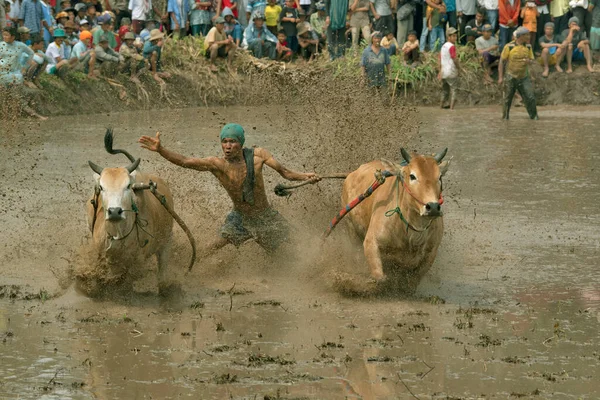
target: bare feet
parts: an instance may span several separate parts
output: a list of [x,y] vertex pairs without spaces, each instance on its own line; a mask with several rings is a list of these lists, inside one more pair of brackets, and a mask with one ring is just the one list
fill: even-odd
[[165,83],[158,74],[153,74],[153,76],[154,80],[158,82],[158,83],[162,85],[165,84]]
[[571,74],[573,72],[572,68],[568,68],[566,71],[567,74]]
[[94,81],[98,80],[96,76],[92,73],[91,73],[87,75],[87,77],[89,80],[93,80]]
[[545,68],[542,74],[543,77],[546,78],[549,76],[549,69],[547,68]]
[[562,73],[565,71],[557,64],[556,67],[555,66],[557,72]]
[[38,88],[36,86],[33,82],[29,81],[24,81],[24,85],[30,88],[34,89]]
[[210,64],[209,68],[211,72],[218,72],[218,69],[216,65],[212,64]]
[[589,72],[594,72],[594,71],[593,67],[589,64],[588,63],[587,68]]
[[131,81],[137,84],[141,84],[141,83],[138,77],[136,76],[132,76],[130,77],[130,81]]

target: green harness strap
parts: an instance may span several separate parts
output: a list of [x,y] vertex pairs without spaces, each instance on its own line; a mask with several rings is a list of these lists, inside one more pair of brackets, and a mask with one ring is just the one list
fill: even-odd
[[394,184],[396,186],[397,196],[397,202],[396,207],[385,212],[385,216],[388,217],[392,217],[396,212],[399,216],[402,222],[406,223],[406,230],[407,234],[410,226],[408,221],[407,221],[403,215],[399,206],[399,183],[400,179],[398,176]]

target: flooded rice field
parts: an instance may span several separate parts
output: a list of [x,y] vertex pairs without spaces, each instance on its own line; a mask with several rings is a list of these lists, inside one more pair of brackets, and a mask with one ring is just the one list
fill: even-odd
[[[598,271],[600,219],[595,200],[600,193],[600,143],[596,140],[600,111],[589,108],[541,108],[539,121],[528,121],[524,109],[516,109],[512,121],[502,122],[498,108],[461,109],[451,113],[433,109],[407,110],[402,127],[391,123],[385,132],[379,126],[358,138],[351,129],[364,130],[369,118],[356,114],[363,122],[346,118],[337,130],[330,127],[336,116],[308,120],[289,109],[263,110],[241,107],[105,115],[101,118],[54,118],[41,126],[29,121],[23,129],[6,132],[0,140],[0,227],[0,398],[63,399],[491,399],[600,399],[600,275]],[[84,208],[94,186],[87,159],[106,166],[127,164],[124,157],[106,155],[101,144],[106,126],[115,127],[116,146],[143,157],[142,169],[156,172],[170,183],[178,211],[194,233],[200,247],[214,237],[231,205],[224,192],[209,174],[180,169],[137,147],[137,137],[162,131],[164,146],[188,155],[202,156],[219,155],[219,126],[228,121],[242,121],[247,129],[247,144],[266,147],[291,168],[322,173],[343,172],[378,157],[397,158],[400,145],[429,154],[448,146],[452,163],[444,182],[444,237],[435,263],[413,296],[397,293],[356,297],[342,295],[334,285],[335,275],[352,275],[357,282],[369,279],[364,260],[347,239],[343,224],[323,244],[318,237],[338,210],[341,182],[322,182],[285,199],[270,194],[274,206],[295,226],[298,241],[281,255],[267,256],[254,242],[201,257],[188,275],[185,271],[190,252],[184,234],[175,226],[175,242],[169,270],[182,289],[165,298],[157,296],[153,260],[133,292],[92,300],[74,291],[71,275],[89,238]],[[266,184],[270,191],[282,178],[267,172]],[[347,143],[338,141],[347,130]]]

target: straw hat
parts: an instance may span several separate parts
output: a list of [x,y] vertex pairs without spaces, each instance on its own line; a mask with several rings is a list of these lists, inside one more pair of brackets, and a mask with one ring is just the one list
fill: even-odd
[[150,33],[150,37],[149,40],[152,41],[161,39],[165,36],[164,35],[161,31],[157,29],[153,29]]

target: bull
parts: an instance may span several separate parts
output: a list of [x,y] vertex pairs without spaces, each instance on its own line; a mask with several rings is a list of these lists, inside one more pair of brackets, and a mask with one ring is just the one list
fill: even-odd
[[393,267],[395,271],[403,271],[407,277],[407,290],[413,292],[424,275],[434,262],[443,234],[442,202],[442,178],[449,166],[449,162],[443,162],[447,149],[431,157],[420,155],[410,155],[405,149],[400,150],[406,165],[396,167],[385,161],[373,161],[362,165],[350,174],[344,182],[341,200],[344,205],[356,198],[372,183],[374,175],[379,171],[392,168],[395,176],[387,181],[348,214],[350,230],[362,242],[371,277],[377,282],[386,281],[383,265]]
[[159,294],[169,287],[167,276],[167,268],[172,236],[173,218],[157,198],[147,190],[136,190],[135,184],[155,182],[163,196],[162,201],[173,210],[173,200],[171,192],[165,182],[156,176],[139,171],[140,158],[136,159],[126,151],[112,148],[113,138],[112,130],[108,129],[105,135],[105,150],[111,154],[123,154],[131,161],[127,167],[103,168],[90,161],[89,166],[93,171],[96,184],[94,197],[87,204],[88,223],[94,242],[109,266],[118,266],[122,271],[123,276],[127,275],[131,262],[156,256],[158,267],[158,276]]

